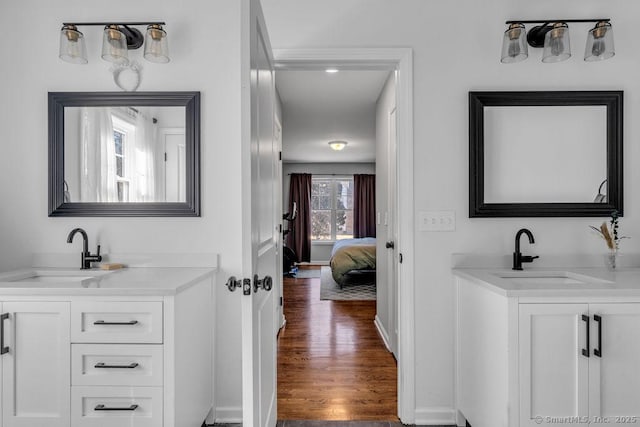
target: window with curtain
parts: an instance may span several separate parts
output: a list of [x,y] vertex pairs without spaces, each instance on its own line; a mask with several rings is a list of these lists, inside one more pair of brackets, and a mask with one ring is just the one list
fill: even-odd
[[329,242],[353,237],[353,196],[354,182],[352,177],[340,177],[312,176],[311,205],[311,237],[313,242],[324,241]]

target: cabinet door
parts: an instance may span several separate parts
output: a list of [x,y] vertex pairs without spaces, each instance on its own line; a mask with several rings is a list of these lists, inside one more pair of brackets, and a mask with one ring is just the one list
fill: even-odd
[[581,317],[588,314],[588,306],[584,304],[520,304],[519,309],[519,353],[520,395],[520,426],[538,426],[548,417],[588,417],[588,358],[582,355],[582,348],[586,349],[586,333],[587,323]]
[[5,342],[10,351],[2,356],[2,387],[3,427],[70,427],[70,365],[69,302],[4,302],[3,313],[9,313],[9,319],[5,323]]
[[[591,304],[589,308],[591,320],[592,348],[589,370],[590,380],[589,407],[592,420],[598,422],[598,417],[601,417],[602,425],[621,424],[621,423],[634,424],[633,419],[619,419],[615,417],[636,417],[635,422],[640,422],[640,370],[637,365],[640,360],[640,304]],[[600,356],[595,355],[597,349]]]

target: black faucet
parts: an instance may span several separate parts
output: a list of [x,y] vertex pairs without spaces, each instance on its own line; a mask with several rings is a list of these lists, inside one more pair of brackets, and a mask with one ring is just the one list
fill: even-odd
[[81,233],[83,240],[83,250],[81,256],[81,269],[91,269],[91,262],[99,262],[103,260],[100,254],[100,245],[97,246],[97,254],[91,254],[88,249],[88,237],[86,232],[81,228],[74,228],[69,234],[67,238],[67,243],[72,243],[74,237],[76,233]]
[[533,235],[530,230],[524,228],[519,230],[516,234],[515,239],[515,251],[513,254],[513,270],[523,270],[522,265],[523,261],[529,263],[534,261],[532,260],[539,258],[539,256],[527,256],[523,255],[520,251],[520,238],[523,233],[527,235],[529,240],[530,245],[535,243]]

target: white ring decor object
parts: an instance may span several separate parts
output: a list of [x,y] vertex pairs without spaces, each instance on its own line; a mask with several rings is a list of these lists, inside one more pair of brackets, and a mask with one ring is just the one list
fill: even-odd
[[136,91],[141,84],[143,67],[136,61],[131,61],[126,64],[118,64],[110,69],[113,75],[114,81],[118,87],[125,91],[130,92]]

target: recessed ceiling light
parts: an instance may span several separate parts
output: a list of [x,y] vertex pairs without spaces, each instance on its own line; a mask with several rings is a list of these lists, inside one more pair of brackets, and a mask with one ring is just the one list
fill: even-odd
[[328,143],[329,145],[333,150],[340,151],[344,149],[348,143],[345,141],[341,141],[335,140],[337,141],[332,141]]
[[325,71],[328,73],[335,73],[339,72],[339,70],[335,68],[327,68]]

